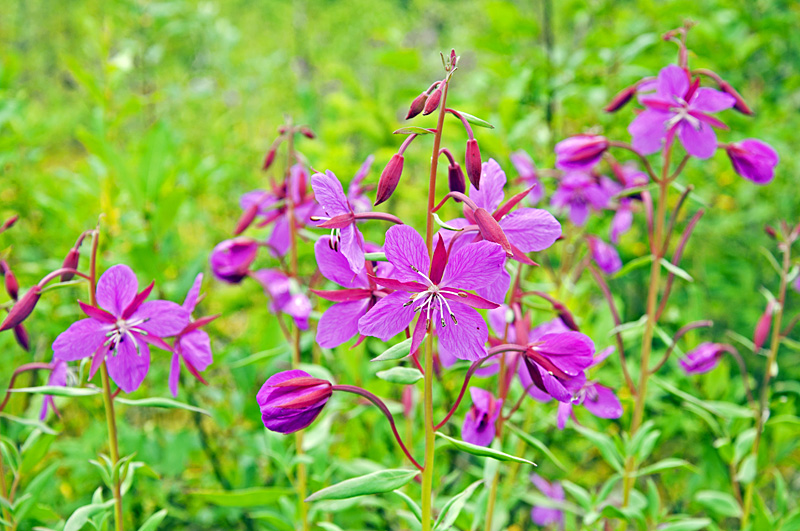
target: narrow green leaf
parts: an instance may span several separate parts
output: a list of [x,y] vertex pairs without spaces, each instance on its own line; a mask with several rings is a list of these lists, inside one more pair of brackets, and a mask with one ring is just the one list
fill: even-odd
[[704,490],[696,493],[694,499],[708,510],[720,516],[731,518],[739,518],[742,512],[738,503],[734,497],[730,494],[723,492],[708,490]]
[[417,368],[401,367],[394,367],[387,370],[377,372],[375,376],[391,383],[409,385],[407,384],[412,384],[423,378],[422,374]]
[[580,486],[567,480],[562,480],[561,483],[562,487],[575,498],[579,505],[588,511],[592,509],[592,499],[591,495],[587,490]]
[[138,531],[155,531],[167,515],[168,513],[167,509],[163,509],[155,513],[146,520],[139,529]]
[[647,315],[642,315],[638,320],[629,322],[623,323],[613,328],[609,331],[608,336],[613,336],[619,333],[624,332],[635,329],[642,328],[645,324],[647,320]]
[[676,265],[663,258],[658,261],[668,272],[685,280],[688,282],[693,282],[694,280],[688,272]]
[[372,359],[371,361],[385,361],[401,359],[409,355],[412,339],[411,337],[391,347],[378,356]]
[[73,512],[66,522],[64,529],[64,531],[78,531],[82,529],[84,525],[88,522],[90,518],[99,512],[111,508],[115,501],[111,499],[103,503],[97,504],[92,504],[80,507]]
[[785,520],[780,528],[780,531],[800,531],[800,508],[793,513]]
[[594,444],[608,464],[618,472],[623,472],[622,457],[611,438],[604,434],[594,431],[582,426],[576,424],[572,427],[580,433]]
[[40,386],[36,387],[28,387],[11,389],[11,392],[19,393],[42,394],[56,396],[76,397],[89,396],[100,394],[101,390],[93,388],[80,388],[56,386]]
[[458,111],[469,123],[476,126],[485,128],[494,129],[494,126],[488,122],[484,120],[469,114],[462,111]]
[[756,428],[750,428],[737,435],[734,447],[734,463],[738,463],[744,456],[750,452],[754,442],[756,434]]
[[739,467],[735,478],[742,484],[750,484],[755,478],[757,470],[756,460],[756,456],[751,454],[744,459]]
[[229,364],[230,368],[239,368],[247,366],[263,360],[278,356],[283,354],[287,354],[291,351],[285,343],[279,346],[271,349],[258,352]]
[[149,397],[151,398],[137,399],[116,398],[115,402],[131,406],[142,407],[153,407],[171,409],[181,409],[203,414],[208,416],[212,416],[207,410],[171,399],[156,397]]
[[421,509],[418,504],[407,495],[401,491],[397,490],[391,491],[401,498],[405,503],[409,509],[421,524],[422,518],[422,513]]
[[653,255],[645,255],[634,259],[625,264],[621,269],[612,276],[612,278],[619,278],[624,276],[634,270],[645,266],[651,263],[654,259]]
[[396,469],[388,469],[375,472],[362,476],[346,480],[323,489],[312,494],[304,501],[309,502],[314,501],[346,499],[366,495],[390,492],[401,487],[406,484],[419,474],[418,470]]
[[458,449],[476,456],[487,457],[500,461],[510,461],[528,464],[536,466],[535,463],[525,459],[507,454],[491,448],[476,445],[460,440],[452,438],[440,432],[436,432],[436,436],[446,440]]
[[434,525],[434,531],[443,531],[452,527],[468,500],[474,492],[483,482],[483,480],[478,480],[470,485],[463,491],[449,500],[446,505],[442,508],[441,512]]
[[0,417],[19,424],[35,428],[48,435],[57,435],[59,432],[51,428],[46,424],[36,419],[30,419],[18,417],[2,412],[0,412]]
[[694,469],[693,465],[683,459],[675,458],[666,458],[651,465],[641,468],[636,475],[637,477],[651,474],[659,473],[672,468],[684,467],[690,469]]
[[516,426],[506,422],[505,426],[508,428],[525,442],[531,446],[543,452],[553,463],[556,466],[560,469],[566,472],[568,470],[565,466],[553,453],[545,444],[530,434],[526,433]]
[[293,495],[294,491],[290,489],[278,487],[254,487],[236,490],[198,490],[189,492],[189,496],[204,502],[223,507],[238,507],[242,508],[266,506],[275,504],[280,497]]
[[668,523],[659,527],[659,531],[697,531],[707,529],[711,522],[711,520],[707,518],[690,518],[679,521]]
[[431,134],[434,132],[428,129],[416,126],[407,126],[394,131],[393,134],[421,134],[419,135],[426,134]]
[[327,531],[343,531],[340,527],[332,523],[328,522],[318,522],[316,525],[321,528],[326,530]]

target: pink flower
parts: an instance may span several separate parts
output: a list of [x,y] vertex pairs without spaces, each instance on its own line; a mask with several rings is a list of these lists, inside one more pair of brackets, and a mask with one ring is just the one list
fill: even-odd
[[728,347],[724,345],[706,342],[699,345],[694,349],[689,352],[680,360],[680,364],[683,370],[688,374],[696,374],[708,372],[717,366],[723,354],[726,352]]
[[270,310],[277,314],[283,313],[292,317],[298,327],[302,330],[308,330],[308,321],[311,311],[311,303],[307,297],[301,290],[295,279],[289,277],[277,269],[262,269],[253,273],[251,277],[261,284],[265,292],[272,300]]
[[525,187],[533,187],[528,195],[529,200],[532,205],[536,205],[544,196],[544,188],[538,176],[535,165],[531,157],[523,150],[519,150],[511,154],[510,159],[519,175],[519,179],[523,183]]
[[598,163],[609,146],[609,142],[605,137],[597,135],[577,135],[561,141],[555,146],[556,160],[556,167],[563,170],[576,170],[589,171]]
[[573,171],[566,174],[560,179],[559,186],[551,198],[551,206],[557,209],[568,209],[570,221],[575,225],[582,226],[586,223],[590,210],[600,211],[608,207],[612,196],[618,191],[607,182],[582,171]]
[[273,375],[264,383],[257,395],[257,399],[262,415],[262,421],[267,429],[284,434],[296,432],[310,425],[320,413],[332,394],[332,384],[326,380],[315,378],[301,370],[290,370]]
[[748,139],[726,145],[726,151],[736,172],[743,177],[757,184],[768,184],[774,177],[774,170],[779,161],[779,157],[776,151],[769,145],[756,139]]
[[182,361],[188,371],[200,381],[205,382],[199,373],[206,370],[213,361],[209,335],[200,328],[214,320],[216,316],[202,318],[194,320],[191,316],[199,300],[200,290],[204,274],[200,273],[196,277],[194,282],[188,293],[182,306],[190,315],[190,321],[187,325],[176,337],[173,349],[169,379],[169,387],[173,396],[177,396]]
[[587,236],[587,240],[593,260],[604,273],[608,275],[614,274],[622,268],[622,262],[615,247],[594,236]]
[[465,416],[462,428],[462,439],[469,443],[481,446],[489,446],[496,435],[496,422],[502,410],[503,400],[497,399],[488,391],[474,387],[470,387],[470,394],[473,404]]
[[233,239],[223,241],[215,246],[209,257],[209,261],[213,274],[217,279],[227,283],[236,284],[240,282],[248,275],[251,265],[255,259],[258,251],[258,244],[255,240],[244,237],[238,237]]

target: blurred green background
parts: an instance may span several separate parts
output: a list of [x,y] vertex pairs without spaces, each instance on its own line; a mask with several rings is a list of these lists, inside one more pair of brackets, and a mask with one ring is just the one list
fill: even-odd
[[[455,48],[461,58],[448,103],[492,122],[497,129],[476,131],[484,158],[494,157],[514,176],[507,156],[517,148],[529,151],[539,167],[553,167],[552,146],[565,136],[589,130],[627,141],[630,108],[609,116],[600,109],[618,90],[674,61],[677,48],[659,37],[688,18],[698,23],[689,36],[692,66],[711,68],[738,89],[756,112],[754,118],[725,112],[731,131],[719,133],[721,141],[758,137],[772,144],[782,156],[774,183],[760,188],[736,176],[723,152],[707,162],[691,161],[682,182],[692,182],[708,210],[690,244],[684,265],[697,282],[680,285],[665,317],[667,330],[701,317],[715,320],[714,328],[695,339],[726,340],[726,329],[749,337],[765,302],[758,287],[776,288],[776,276],[760,249],[773,247],[762,226],[784,218],[799,222],[797,133],[800,129],[800,39],[792,38],[800,26],[800,4],[792,1],[685,0],[675,1],[406,1],[400,0],[215,2],[79,1],[6,0],[0,16],[0,218],[19,213],[20,222],[1,238],[24,290],[58,265],[81,231],[94,227],[102,213],[102,268],[124,261],[146,282],[155,278],[159,295],[181,301],[196,273],[205,270],[210,249],[228,236],[239,213],[238,195],[263,184],[260,161],[286,115],[311,126],[319,138],[299,145],[315,169],[331,169],[347,183],[367,154],[377,158],[368,182],[373,182],[402,140],[390,133],[400,125],[411,100],[441,74],[440,52]],[[207,276],[202,314],[223,313],[210,328],[216,359],[207,376],[211,386],[185,385],[179,398],[210,408],[214,418],[122,408],[121,450],[147,462],[161,479],[141,477],[126,501],[136,524],[157,508],[169,507],[171,523],[185,529],[280,528],[280,502],[241,518],[242,509],[213,506],[188,493],[195,489],[287,484],[280,462],[291,452],[289,441],[262,432],[253,395],[266,376],[287,362],[283,354],[236,369],[233,362],[279,345],[282,339],[257,287],[224,287]],[[63,402],[64,419],[46,452],[60,463],[48,492],[50,508],[62,517],[86,501],[101,480],[86,462],[104,447],[105,428],[99,399]],[[29,322],[33,355],[20,351],[9,334],[0,335],[4,386],[13,367],[32,359],[49,362],[51,341],[77,317],[76,297],[86,297],[83,289],[66,289],[44,298]],[[347,463],[364,456],[391,466],[399,457],[386,455],[390,441],[380,418],[340,405],[327,424],[350,417],[381,433],[386,445],[369,446],[369,430],[337,431],[334,453]],[[418,207],[430,153],[420,144],[409,149],[403,185],[388,208],[421,226],[425,215]],[[665,455],[679,448],[691,462],[714,453],[676,440],[705,437],[699,425],[682,427],[680,408],[664,405]],[[741,399],[741,391],[728,388],[726,374],[737,375],[733,363],[721,372],[691,380],[668,368],[680,384],[710,398]],[[637,319],[644,308],[643,272],[612,283],[627,321]],[[324,364],[348,383],[372,377],[362,352],[342,350]],[[611,324],[597,296],[580,301],[575,311],[601,345]],[[151,373],[139,396],[167,396],[168,356],[154,353]],[[622,239],[623,262],[645,253],[640,228]],[[584,442],[562,450],[576,466],[586,466]],[[444,142],[463,152],[463,133],[452,126]],[[327,447],[317,457],[317,481],[327,480]],[[797,367],[798,353],[786,349],[781,365]],[[15,397],[10,411],[21,416],[30,403]],[[704,479],[681,477],[689,482],[714,483],[712,461]],[[377,388],[396,400],[400,392],[383,383]],[[764,363],[751,359],[747,363],[758,376]],[[552,444],[566,442],[567,433],[553,433]],[[41,508],[40,523],[54,519]],[[606,382],[619,377],[609,368]],[[310,244],[300,256],[312,257]]]

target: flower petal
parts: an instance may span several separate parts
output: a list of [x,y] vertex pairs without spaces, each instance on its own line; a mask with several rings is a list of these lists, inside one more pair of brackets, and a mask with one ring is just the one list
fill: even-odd
[[143,303],[135,313],[131,316],[130,320],[146,319],[145,321],[137,327],[151,334],[161,338],[174,336],[178,334],[188,325],[190,318],[190,313],[183,307],[171,301],[159,300],[154,300]]
[[196,370],[201,372],[207,369],[209,365],[213,362],[213,356],[211,348],[209,336],[205,331],[197,329],[190,332],[179,337],[180,355],[190,363]]
[[484,241],[467,245],[451,254],[448,261],[442,281],[439,285],[443,287],[462,289],[477,289],[495,281],[502,271],[506,255],[501,246],[495,243]]
[[716,135],[712,127],[702,122],[700,122],[697,128],[693,127],[688,121],[685,120],[680,123],[678,130],[678,136],[687,153],[701,159],[709,158],[713,155],[717,148]]
[[191,314],[194,310],[197,304],[203,278],[203,273],[199,273],[196,277],[186,297],[182,306],[186,310]]
[[108,354],[106,361],[110,377],[124,392],[130,393],[138,389],[147,374],[150,364],[150,353],[148,345],[143,341],[135,341],[128,334],[119,342],[116,349]]
[[[494,281],[480,288],[476,289],[476,293],[482,297],[490,301],[501,305],[505,300],[507,294],[511,284],[511,276],[505,268],[502,268],[500,273]],[[463,300],[469,304],[468,299]]]
[[360,318],[364,316],[371,302],[367,299],[355,301],[337,303],[328,308],[320,318],[317,329],[316,340],[321,348],[334,348],[348,341],[359,332],[358,322]]
[[55,358],[65,361],[74,361],[91,356],[107,339],[106,334],[112,327],[95,319],[87,318],[78,321],[74,323],[64,332],[57,337],[52,346]]
[[480,182],[480,190],[476,189],[474,185],[470,185],[469,197],[480,207],[486,209],[489,213],[494,212],[504,199],[504,194],[503,189],[507,181],[505,173],[495,159],[490,159],[482,164],[482,170]]
[[525,253],[541,251],[551,246],[562,234],[560,223],[550,213],[543,209],[521,208],[500,219],[500,225],[508,238],[509,242],[517,247]]
[[120,316],[125,308],[136,296],[138,289],[138,281],[133,271],[127,265],[119,264],[108,269],[100,278],[97,285],[96,296],[99,306],[108,311],[116,316]]
[[620,402],[613,391],[609,388],[595,383],[587,392],[583,405],[594,415],[601,418],[610,419],[615,419],[622,416],[623,410]]
[[174,353],[171,360],[169,377],[168,378],[168,386],[173,397],[177,397],[178,392],[178,388],[180,373],[180,356],[176,353]]
[[650,109],[644,111],[635,118],[628,127],[628,131],[632,137],[632,145],[636,150],[645,155],[651,154],[660,150],[666,133],[666,122],[672,115],[672,113]]
[[692,110],[696,110],[704,112],[717,112],[731,108],[735,105],[736,101],[734,97],[724,92],[708,87],[704,87],[697,90],[689,105]]
[[311,185],[314,192],[314,196],[316,200],[330,218],[331,217],[352,212],[341,183],[335,175],[329,169],[325,174],[321,173],[314,174],[311,178]]
[[658,75],[656,89],[656,95],[663,99],[673,102],[678,98],[683,98],[689,87],[689,78],[686,72],[679,66],[672,64],[662,69]]
[[457,320],[457,325],[449,316],[445,316],[446,325],[442,326],[441,319],[438,315],[438,309],[433,313],[437,314],[432,318],[435,323],[439,338],[439,347],[440,351],[463,360],[474,361],[486,355],[485,343],[488,339],[488,328],[482,317],[473,309],[459,302],[451,301],[450,307]]
[[358,273],[364,269],[364,239],[362,233],[358,230],[357,226],[353,223],[341,229],[340,234],[339,251],[346,259],[352,271]]
[[364,267],[363,249],[361,255],[361,268],[356,273],[351,267],[347,257],[331,248],[329,235],[319,239],[315,244],[314,249],[316,261],[320,271],[324,277],[341,286],[347,288],[367,288],[369,284]]
[[384,246],[387,258],[395,267],[394,274],[400,281],[414,281],[418,282],[422,280],[422,276],[413,270],[415,269],[427,275],[430,265],[430,258],[424,241],[417,231],[408,225],[395,225],[387,230]]
[[407,292],[394,292],[378,301],[358,322],[360,334],[377,337],[385,342],[408,327],[415,315],[414,304],[405,305],[410,299]]
[[285,256],[290,246],[290,233],[287,215],[282,215],[275,220],[273,230],[267,242],[267,244],[275,256]]

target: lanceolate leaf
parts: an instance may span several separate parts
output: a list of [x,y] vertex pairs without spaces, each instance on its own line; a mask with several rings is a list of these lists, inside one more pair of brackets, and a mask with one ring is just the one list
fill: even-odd
[[409,127],[404,127],[397,130],[392,133],[394,134],[432,134],[433,132],[431,130],[416,126],[407,126]]
[[144,522],[138,531],[155,531],[167,515],[168,511],[164,509],[159,511],[154,514]]
[[447,436],[440,432],[436,432],[436,436],[446,440],[458,449],[476,456],[487,457],[501,461],[512,461],[536,466],[536,464],[528,460],[498,451],[491,448],[476,445]]
[[293,495],[294,490],[280,487],[256,487],[236,490],[205,490],[189,491],[190,496],[206,503],[226,507],[257,507],[274,505],[281,497]]
[[389,382],[393,383],[406,385],[415,383],[423,377],[422,373],[417,368],[399,367],[394,367],[384,371],[380,371],[376,373],[377,377]]
[[141,407],[152,407],[172,409],[181,409],[203,414],[208,416],[212,416],[207,410],[170,399],[165,398],[151,397],[152,398],[136,399],[116,398],[115,401],[122,404]]
[[390,492],[401,487],[406,484],[419,474],[418,470],[396,469],[388,469],[375,472],[359,477],[346,480],[316,492],[309,496],[305,501],[309,502],[314,501],[346,499],[366,495]]
[[509,428],[513,432],[524,441],[531,446],[541,451],[552,461],[555,466],[564,471],[568,471],[564,465],[552,452],[545,444],[536,438],[517,427],[511,424],[507,423],[504,425]]
[[372,359],[371,361],[385,361],[401,359],[409,355],[412,339],[409,338],[391,347],[378,356]]
[[488,122],[484,120],[469,114],[462,111],[458,111],[467,121],[473,125],[480,127],[488,128],[490,129],[494,129],[494,126]]
[[97,388],[80,388],[56,386],[41,386],[37,387],[31,387],[11,389],[11,391],[17,393],[45,394],[55,396],[77,397],[90,396],[100,394],[101,390]]
[[443,507],[441,512],[434,525],[434,531],[443,531],[449,529],[455,522],[466,503],[475,491],[483,482],[483,480],[479,480],[470,485],[466,489],[449,500],[447,504]]

